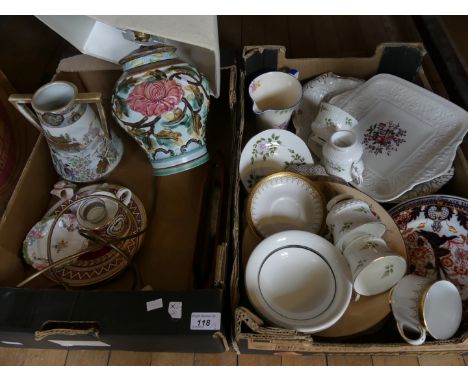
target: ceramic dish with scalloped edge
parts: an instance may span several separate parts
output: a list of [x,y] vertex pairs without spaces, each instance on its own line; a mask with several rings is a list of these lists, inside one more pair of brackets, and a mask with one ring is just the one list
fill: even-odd
[[252,190],[247,201],[247,222],[260,237],[267,237],[278,232],[295,229],[320,234],[324,231],[325,209],[325,201],[322,194],[312,181],[301,175],[288,172],[279,172],[263,178]]
[[450,170],[457,149],[468,129],[468,112],[445,99],[419,86],[395,76],[387,74],[378,74],[354,91],[350,97],[344,97],[342,102],[333,103],[359,120],[355,130],[364,148],[363,162],[364,166],[363,183],[353,185],[379,202],[388,202],[397,198],[417,185],[429,181],[446,173]]
[[365,81],[359,79],[339,76],[331,72],[319,75],[303,85],[303,97],[298,107],[294,112],[292,118],[293,123],[296,130],[296,134],[307,143],[315,155],[321,158],[321,145],[308,139],[311,132],[311,124],[316,116],[321,102],[326,102],[333,97],[344,92],[355,88]]

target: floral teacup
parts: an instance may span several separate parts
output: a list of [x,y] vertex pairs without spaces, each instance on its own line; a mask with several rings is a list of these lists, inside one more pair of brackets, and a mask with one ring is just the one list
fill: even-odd
[[351,115],[338,107],[328,103],[322,102],[319,107],[318,113],[311,125],[311,134],[310,139],[322,145],[329,141],[330,138],[333,133],[340,130],[352,130],[359,122]]
[[353,276],[354,290],[359,295],[369,296],[379,294],[388,290],[396,284],[406,273],[406,260],[402,257],[390,250],[384,240],[370,235],[364,235],[356,238],[347,246],[343,253],[348,262]]
[[349,195],[345,194],[334,198],[326,205],[329,212],[326,219],[326,223],[333,237],[334,243],[340,251],[344,251],[348,244],[357,237],[364,235],[372,235],[375,237],[382,237],[386,230],[386,226],[380,222],[378,217],[372,212],[368,204],[364,201],[352,198]]

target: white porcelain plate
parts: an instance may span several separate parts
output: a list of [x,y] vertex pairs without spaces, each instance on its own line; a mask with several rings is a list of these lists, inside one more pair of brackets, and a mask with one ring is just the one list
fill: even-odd
[[287,130],[277,129],[270,129],[261,132],[250,139],[245,146],[241,154],[239,169],[241,180],[248,193],[252,188],[261,178],[283,170],[287,166],[291,164],[314,164],[312,156],[307,146],[302,139]]
[[348,264],[339,251],[329,242],[320,236],[304,231],[291,230],[277,233],[265,239],[254,249],[247,263],[245,277],[246,292],[251,303],[261,315],[271,322],[281,327],[297,330],[306,333],[314,333],[325,329],[333,325],[345,312],[350,302],[352,291],[352,279]]
[[360,122],[355,128],[364,149],[363,161],[365,168],[363,176],[364,183],[353,185],[379,202],[387,202],[395,199],[418,184],[431,180],[444,174],[450,170],[457,149],[468,129],[468,113],[464,110],[443,98],[419,86],[389,74],[380,74],[373,77],[355,91],[351,97],[345,97],[342,104],[335,104],[355,117]]
[[259,235],[263,237],[267,237],[275,233],[293,229],[307,231],[314,233],[320,233],[323,227],[325,216],[324,210],[325,202],[322,196],[311,180],[295,173],[281,172],[269,176],[263,179],[257,184],[249,195],[247,211],[248,215],[248,222]]

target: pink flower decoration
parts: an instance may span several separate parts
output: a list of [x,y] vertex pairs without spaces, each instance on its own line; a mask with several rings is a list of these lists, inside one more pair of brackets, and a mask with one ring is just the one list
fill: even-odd
[[127,99],[128,104],[131,109],[148,117],[151,116],[159,116],[175,108],[181,100],[184,94],[182,87],[175,80],[161,80],[154,82],[147,82],[137,85],[131,92]]

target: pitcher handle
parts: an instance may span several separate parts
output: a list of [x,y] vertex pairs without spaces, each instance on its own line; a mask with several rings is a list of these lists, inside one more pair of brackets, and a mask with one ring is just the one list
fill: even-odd
[[96,105],[100,119],[102,128],[104,132],[106,137],[110,139],[110,134],[107,123],[106,116],[102,103],[102,94],[98,92],[92,92],[88,93],[79,93],[74,100],[78,103],[93,103]]
[[31,104],[32,100],[33,94],[11,94],[8,99],[11,104],[31,123],[42,133],[41,125],[39,119],[32,109],[25,104]]

